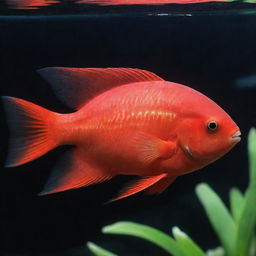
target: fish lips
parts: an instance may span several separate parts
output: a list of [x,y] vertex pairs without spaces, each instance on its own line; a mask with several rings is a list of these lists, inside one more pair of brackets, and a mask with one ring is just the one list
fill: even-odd
[[238,130],[235,134],[230,137],[230,140],[231,142],[236,144],[237,143],[241,141],[241,137],[239,136],[241,136],[241,132],[239,131]]

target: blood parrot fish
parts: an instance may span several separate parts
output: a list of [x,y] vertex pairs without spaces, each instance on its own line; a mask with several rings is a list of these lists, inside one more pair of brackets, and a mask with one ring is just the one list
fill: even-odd
[[173,4],[191,4],[195,3],[214,2],[225,2],[230,0],[81,0],[77,3],[93,4],[106,5],[104,6],[111,5],[154,5]]
[[179,176],[199,169],[213,162],[225,154],[239,142],[241,133],[237,125],[225,111],[209,98],[197,91],[184,85],[166,81],[155,74],[144,70],[128,68],[74,68],[50,67],[39,70],[40,74],[49,82],[60,99],[76,112],[65,114],[56,113],[22,99],[7,96],[3,97],[11,135],[6,167],[12,167],[22,165],[35,159],[55,148],[62,145],[73,145],[74,147],[58,162],[40,195],[49,194],[91,185],[111,179],[117,175],[138,175],[138,179],[124,188],[118,196],[111,201],[120,199],[142,191],[148,194],[157,194],[163,191]]

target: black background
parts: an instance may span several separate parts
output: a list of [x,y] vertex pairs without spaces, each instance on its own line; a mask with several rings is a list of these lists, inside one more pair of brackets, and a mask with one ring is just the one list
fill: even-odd
[[49,109],[63,113],[71,111],[58,100],[49,86],[35,71],[40,68],[51,66],[82,67],[133,67],[146,69],[154,72],[167,80],[182,83],[197,89],[214,100],[230,114],[240,127],[243,134],[243,140],[226,156],[202,170],[179,178],[169,189],[159,196],[146,196],[138,195],[107,205],[103,203],[110,199],[131,177],[119,177],[103,184],[43,197],[38,196],[54,164],[67,148],[59,148],[36,160],[23,166],[5,169],[3,166],[5,161],[9,134],[2,105],[1,104],[0,159],[1,163],[0,178],[0,255],[8,255],[12,252],[21,255],[46,255],[62,251],[61,255],[90,255],[85,246],[86,241],[92,241],[123,256],[134,255],[163,256],[167,254],[157,247],[139,239],[101,234],[101,227],[122,220],[135,221],[153,226],[170,233],[171,227],[176,225],[186,232],[205,249],[216,247],[219,243],[194,192],[195,186],[201,182],[207,182],[228,202],[228,192],[232,185],[244,189],[247,183],[247,157],[246,136],[250,127],[255,125],[256,111],[256,82],[250,88],[236,87],[235,83],[238,78],[256,74],[256,15],[252,13],[199,13],[187,15],[161,15],[154,13],[120,14],[39,16],[0,16],[0,95],[14,96],[34,102]]

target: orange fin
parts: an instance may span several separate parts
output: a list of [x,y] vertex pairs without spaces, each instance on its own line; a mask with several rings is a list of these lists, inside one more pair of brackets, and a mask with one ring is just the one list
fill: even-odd
[[48,110],[44,108],[27,101],[13,97],[3,96],[2,98],[5,106],[5,110],[7,114],[7,119],[11,132],[11,136],[9,146],[9,150],[5,167],[11,167],[21,165],[25,163],[29,162],[41,156],[46,153],[50,150],[57,146],[54,138],[51,134],[49,127],[54,118],[55,113]]
[[165,141],[156,137],[144,133],[140,133],[136,135],[134,141],[135,149],[136,150],[141,161],[146,164],[149,164],[158,159],[166,159],[171,158],[174,153],[175,153],[176,147],[176,143],[175,143],[171,141]]
[[155,194],[159,194],[163,192],[170,184],[174,182],[177,177],[175,176],[171,177],[166,177],[162,179],[153,185],[147,188],[144,192],[146,194],[150,195]]
[[44,195],[64,191],[81,187],[87,186],[101,182],[109,179],[113,177],[113,176],[107,174],[101,169],[87,159],[85,153],[78,148],[68,151],[65,155],[57,164],[45,186],[42,192],[39,193],[39,195]]
[[87,101],[103,92],[115,87],[126,84],[135,82],[148,81],[163,81],[163,79],[151,72],[143,70],[138,69],[126,68],[76,68],[54,67],[50,67],[37,70],[52,86],[56,94],[62,101],[73,109],[78,109],[87,102]]
[[167,173],[162,173],[162,174],[154,176],[143,177],[143,178],[138,179],[131,184],[124,188],[117,197],[109,201],[110,202],[116,201],[126,197],[130,196],[146,189],[159,181],[168,175]]

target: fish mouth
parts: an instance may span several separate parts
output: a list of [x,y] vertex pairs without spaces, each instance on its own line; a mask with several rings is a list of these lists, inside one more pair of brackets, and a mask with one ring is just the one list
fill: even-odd
[[233,143],[237,143],[241,141],[241,137],[239,136],[241,136],[241,132],[239,131],[238,130],[235,134],[230,137],[231,142]]

